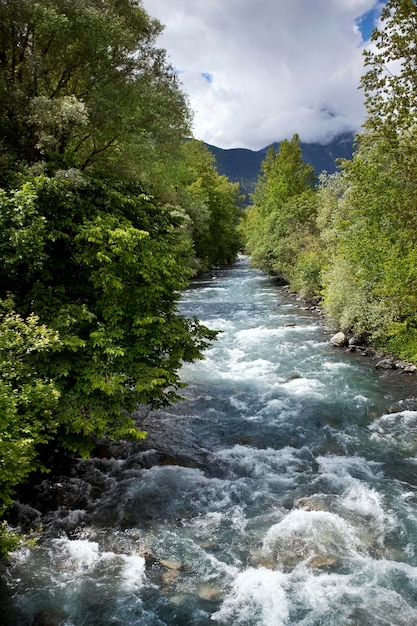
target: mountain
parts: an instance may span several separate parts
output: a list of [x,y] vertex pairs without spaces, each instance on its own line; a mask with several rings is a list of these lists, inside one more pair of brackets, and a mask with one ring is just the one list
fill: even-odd
[[[240,183],[242,192],[249,202],[249,196],[253,191],[264,159],[270,146],[264,148],[258,151],[238,148],[234,149],[223,149],[207,144],[206,145],[216,160],[216,165],[219,173],[228,177],[231,181]],[[345,133],[337,137],[327,144],[311,143],[300,143],[304,161],[313,165],[317,176],[324,170],[333,174],[337,168],[337,158],[352,159],[353,147],[355,135],[351,133]],[[279,143],[272,144],[275,149],[279,148]]]

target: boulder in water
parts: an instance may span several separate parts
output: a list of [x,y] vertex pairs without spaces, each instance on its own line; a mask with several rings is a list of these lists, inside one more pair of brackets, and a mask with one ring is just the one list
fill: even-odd
[[394,370],[397,369],[397,366],[394,359],[390,358],[385,358],[378,362],[375,366],[376,369]]
[[181,570],[183,566],[181,562],[169,560],[161,559],[160,561],[159,559],[159,564],[163,567],[169,570],[177,571]]
[[162,573],[160,579],[163,590],[167,591],[177,580],[180,576],[183,565],[181,562],[169,560],[162,559],[158,561],[159,565],[167,570]]
[[306,566],[313,569],[327,569],[337,564],[338,560],[337,557],[329,555],[316,555],[318,556],[313,556],[306,561]]
[[345,346],[347,341],[346,336],[343,332],[337,332],[330,340],[330,342],[337,347],[341,347]]
[[180,571],[178,570],[168,570],[164,572],[161,575],[160,579],[162,588],[166,589],[174,584],[180,576]]
[[203,600],[210,601],[218,601],[223,595],[221,590],[217,587],[213,585],[209,584],[202,584],[198,589],[198,597]]
[[403,371],[406,373],[416,373],[417,371],[417,366],[413,364],[407,364],[403,367]]
[[305,497],[299,499],[298,503],[300,507],[307,511],[328,511],[328,508],[324,505],[310,498]]

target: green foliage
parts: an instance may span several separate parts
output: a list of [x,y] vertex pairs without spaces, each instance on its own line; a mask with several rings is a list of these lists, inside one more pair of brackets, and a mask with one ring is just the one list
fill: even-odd
[[326,265],[322,275],[324,306],[329,320],[335,327],[364,334],[380,348],[417,363],[417,336],[415,318],[417,303],[416,203],[417,199],[415,180],[417,172],[416,127],[417,100],[415,59],[417,6],[412,0],[389,0],[382,9],[382,28],[374,31],[372,39],[376,46],[365,52],[366,71],[361,83],[365,95],[368,114],[363,135],[358,138],[357,148],[352,162],[343,162],[343,172],[340,176],[323,179],[319,194],[319,211],[318,224],[326,250]]
[[313,237],[309,240],[307,239],[302,242],[302,247],[298,246],[296,238],[293,241],[293,245],[296,261],[293,265],[289,264],[287,271],[289,283],[291,290],[299,294],[303,298],[308,301],[313,301],[317,300],[321,289],[322,283],[323,252],[316,238],[317,237]]
[[34,532],[27,535],[24,535],[9,527],[6,522],[0,522],[0,556],[7,560],[10,553],[22,548],[26,547],[32,548],[37,545],[38,537]]
[[319,287],[320,255],[317,239],[315,220],[317,212],[314,169],[302,161],[299,139],[296,134],[291,141],[283,141],[277,154],[272,147],[267,153],[253,198],[254,206],[248,210],[242,230],[246,238],[246,246],[254,265],[271,273],[290,283],[290,287],[298,291],[308,298],[314,297]]
[[86,456],[98,437],[140,439],[147,434],[138,430],[130,415],[140,402],[156,407],[176,401],[183,386],[180,376],[181,363],[198,359],[217,333],[179,314],[178,301],[193,272],[233,260],[239,248],[237,225],[238,186],[218,175],[211,158],[200,144],[184,141],[189,134],[191,114],[176,75],[163,50],[155,47],[162,25],[149,17],[139,2],[129,0],[0,0],[0,298],[3,303],[0,315],[0,513],[11,501],[14,489],[37,465],[38,448],[52,439]]
[[[41,252],[37,268],[31,263],[31,285],[18,280],[20,269],[25,277],[25,270],[17,263],[3,277],[3,290],[13,291],[17,309],[22,312],[32,310],[51,327],[60,333],[61,349],[43,361],[42,368],[55,382],[65,400],[56,409],[60,436],[67,446],[85,454],[92,445],[91,435],[118,438],[129,436],[142,437],[143,433],[136,431],[129,414],[139,402],[158,406],[178,399],[177,390],[182,386],[178,372],[183,361],[190,361],[201,356],[201,351],[216,334],[179,315],[176,307],[179,293],[187,284],[191,271],[181,263],[178,247],[183,245],[180,228],[181,218],[167,208],[159,207],[134,184],[117,183],[113,181],[80,179],[76,176],[63,178],[39,177],[32,182],[30,212],[34,224],[40,219],[45,226],[42,240],[38,242]],[[18,223],[9,221],[9,228],[0,240],[0,249],[7,251],[0,263],[9,263],[16,251],[9,246]]]
[[[415,196],[410,195],[407,184],[387,141],[366,136],[360,144],[352,162],[345,163],[343,176],[333,177],[323,182],[319,194],[319,222],[324,240],[327,245],[327,269],[323,274],[325,310],[332,325],[346,331],[352,331],[366,335],[379,346],[388,347],[386,337],[391,336],[390,344],[400,356],[406,356],[400,346],[405,336],[402,330],[404,320],[413,319],[417,304],[416,295],[417,279],[415,243],[416,218],[414,214]],[[403,336],[402,340],[393,339],[398,331]]]
[[154,45],[161,30],[160,24],[149,17],[141,5],[129,0],[14,0],[0,0],[0,129],[2,141],[3,162],[30,165],[43,160],[49,172],[64,166],[74,166],[84,169],[93,165],[130,172],[140,166],[140,160],[151,158],[156,141],[159,149],[176,141],[189,132],[189,111],[175,74],[166,60],[165,52]]
[[14,312],[12,300],[0,301],[0,515],[10,503],[15,486],[22,482],[33,469],[37,453],[37,446],[48,441],[56,432],[58,425],[55,414],[60,394],[54,382],[46,377],[39,361],[41,355],[46,353],[52,359],[54,351],[60,348],[61,344],[58,333],[40,324],[37,316],[31,315],[24,319]]
[[238,229],[240,196],[238,183],[232,183],[224,176],[219,175],[214,164],[214,157],[202,142],[192,140],[184,142],[176,170],[172,174],[172,185],[177,191],[170,199],[174,204],[179,205],[189,219],[186,228],[193,245],[194,258],[191,264],[195,272],[202,272],[214,266],[233,262],[241,246],[241,239]]
[[383,7],[381,13],[381,28],[374,30],[371,40],[375,43],[371,49],[364,52],[366,72],[362,78],[361,85],[364,91],[367,111],[366,129],[383,135],[393,143],[397,142],[398,134],[412,129],[416,121],[417,110],[416,105],[416,93],[417,85],[416,78],[415,53],[417,42],[417,7],[414,0],[389,0]]

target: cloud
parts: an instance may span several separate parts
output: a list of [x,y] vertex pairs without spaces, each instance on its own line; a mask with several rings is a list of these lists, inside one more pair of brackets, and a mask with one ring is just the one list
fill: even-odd
[[258,149],[298,133],[303,141],[328,141],[341,132],[359,130],[365,115],[362,92],[358,89],[360,78],[364,72],[362,52],[365,43],[361,29],[368,34],[372,12],[381,2],[374,0],[174,0],[143,0],[143,5],[150,15],[159,19],[166,27],[158,43],[167,50],[169,59],[177,71],[194,113],[194,136],[222,148],[242,147]]

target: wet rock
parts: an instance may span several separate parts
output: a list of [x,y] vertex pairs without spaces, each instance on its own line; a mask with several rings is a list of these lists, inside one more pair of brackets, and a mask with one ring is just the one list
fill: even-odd
[[286,328],[294,327],[297,325],[294,323],[285,323],[284,326]]
[[50,521],[45,517],[45,531],[49,526],[53,533],[53,528],[59,528],[69,533],[78,533],[78,528],[84,521],[86,514],[85,510],[69,510],[61,507],[58,512],[54,515]]
[[172,587],[181,575],[181,571],[183,567],[182,562],[170,560],[162,559],[158,561],[159,565],[167,570],[161,574],[160,579],[161,586],[164,591],[168,591],[169,588]]
[[376,369],[393,370],[397,369],[397,366],[395,360],[391,358],[387,358],[380,360],[375,366]]
[[187,597],[184,593],[178,593],[174,595],[170,595],[169,599],[169,603],[175,606],[179,607],[184,604],[185,601],[186,603]]
[[146,567],[150,567],[154,565],[157,561],[155,557],[150,551],[146,550],[138,551],[138,555],[144,558]]
[[158,460],[158,465],[163,466],[184,466],[184,463],[179,459],[175,457],[168,455],[160,455],[159,459]]
[[217,545],[214,541],[210,540],[206,540],[202,541],[199,541],[197,542],[200,547],[204,550],[212,550],[216,549]]
[[182,569],[183,565],[181,562],[169,560],[168,560],[163,559],[159,560],[159,565],[169,570],[176,571],[178,571]]
[[104,444],[96,447],[96,448],[93,452],[92,456],[102,459],[109,459],[114,457],[114,453],[110,445],[106,445]]
[[346,336],[343,332],[337,332],[330,340],[330,342],[337,347],[341,347],[345,346],[347,341]]
[[66,507],[74,509],[83,509],[88,506],[90,498],[91,486],[82,479],[62,477],[55,482],[45,480],[35,487],[35,499],[41,512],[55,510],[61,507]]
[[200,599],[208,601],[218,601],[223,595],[221,590],[217,587],[213,585],[209,584],[202,584],[198,589],[197,594]]
[[277,565],[276,561],[267,558],[262,556],[260,556],[257,554],[253,554],[251,557],[250,561],[253,567],[258,568],[264,568],[272,570],[276,570],[277,569]]
[[328,511],[328,508],[319,502],[313,500],[309,498],[300,498],[298,501],[298,505],[307,511]]
[[401,368],[404,373],[416,373],[417,371],[417,366],[413,364],[405,363]]
[[7,517],[8,521],[14,526],[19,527],[25,534],[40,527],[42,523],[42,519],[40,511],[28,504],[22,503],[18,501],[15,501],[12,508],[8,512]]
[[364,345],[364,341],[362,337],[357,335],[353,335],[355,336],[351,336],[348,340],[348,345],[351,347],[363,347]]
[[327,569],[337,564],[338,560],[336,556],[321,555],[323,556],[317,555],[319,556],[310,557],[306,563],[306,566],[312,569]]
[[167,570],[161,574],[160,580],[162,588],[166,588],[165,589],[170,587],[177,581],[181,574],[180,570]]

